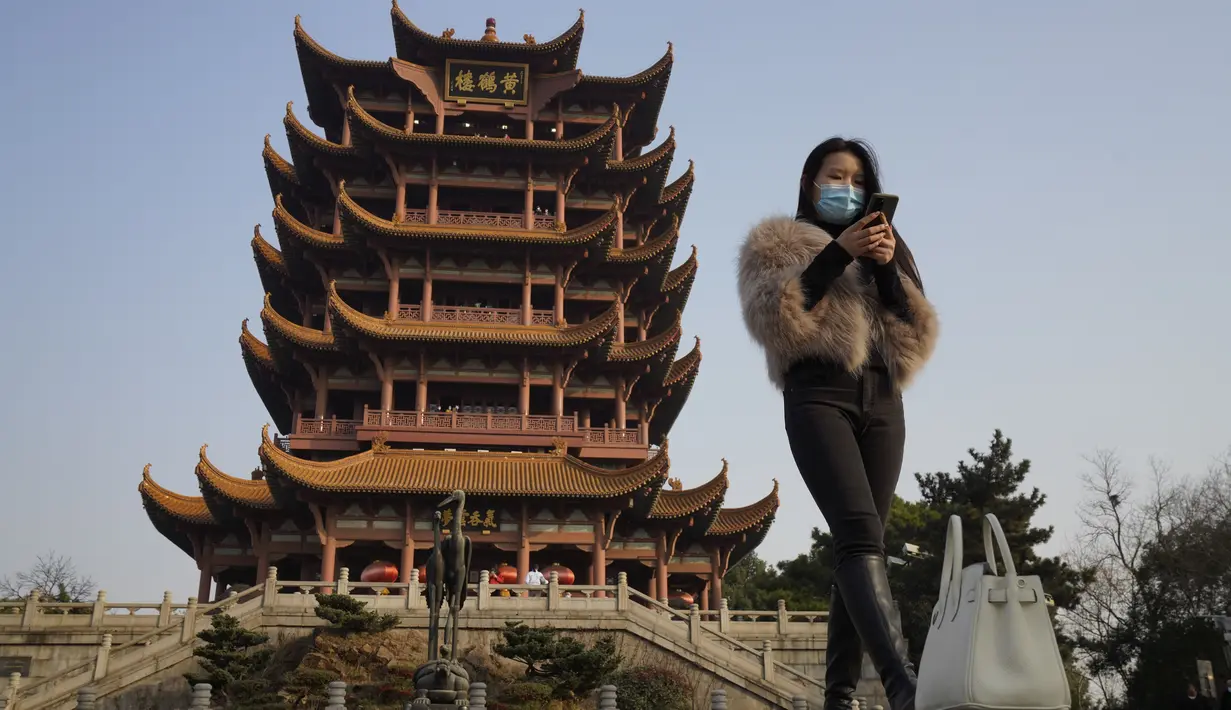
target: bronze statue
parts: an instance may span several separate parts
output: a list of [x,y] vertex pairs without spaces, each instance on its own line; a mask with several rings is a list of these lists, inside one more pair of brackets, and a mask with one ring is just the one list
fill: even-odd
[[[436,703],[450,703],[466,699],[469,685],[467,672],[457,661],[457,638],[460,610],[465,603],[472,552],[471,540],[461,532],[465,511],[465,492],[458,490],[438,505],[433,524],[434,545],[426,565],[427,578],[426,582],[429,613],[428,661],[415,671],[416,698]],[[440,606],[447,601],[448,611],[443,648],[440,638]],[[442,509],[451,510],[450,535],[442,539]]]

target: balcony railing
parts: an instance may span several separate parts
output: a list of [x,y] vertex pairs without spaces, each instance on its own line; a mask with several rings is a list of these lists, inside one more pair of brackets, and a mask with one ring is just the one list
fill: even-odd
[[355,438],[357,427],[361,422],[357,420],[338,419],[335,417],[328,418],[296,418],[295,425],[295,435],[309,435],[321,438]]
[[485,432],[495,435],[548,436],[561,436],[577,445],[644,446],[641,429],[635,428],[626,429],[581,427],[576,414],[564,416],[482,412],[429,412],[365,409],[363,418],[359,420],[296,418],[294,435],[314,439],[346,439],[357,440],[358,427],[371,428],[393,432],[410,430],[428,432],[452,431],[471,434]]
[[406,428],[458,430],[545,433],[575,433],[580,430],[576,415],[567,416],[479,413],[400,411],[367,410],[362,425],[391,429]]
[[[441,306],[433,305],[430,322],[453,322],[507,324],[518,325],[522,323],[522,309],[475,307]],[[398,306],[398,320],[423,320],[423,309],[419,304]],[[555,325],[553,310],[531,310],[531,325]]]
[[[524,216],[520,214],[459,211],[438,211],[436,224],[500,228],[505,229],[524,229]],[[535,214],[533,218],[533,230],[556,230],[556,219],[554,215]],[[404,223],[428,224],[427,211],[419,209],[405,210]]]

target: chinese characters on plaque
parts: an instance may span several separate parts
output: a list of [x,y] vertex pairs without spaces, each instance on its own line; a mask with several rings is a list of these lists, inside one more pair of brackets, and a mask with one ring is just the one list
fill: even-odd
[[446,60],[446,75],[445,98],[449,101],[522,105],[527,103],[528,64]]
[[[498,527],[495,510],[490,509],[485,511],[465,511],[464,516],[463,527],[471,529],[483,529],[484,533]],[[453,510],[447,509],[442,512],[441,523],[442,527],[447,527],[452,520],[453,514]]]

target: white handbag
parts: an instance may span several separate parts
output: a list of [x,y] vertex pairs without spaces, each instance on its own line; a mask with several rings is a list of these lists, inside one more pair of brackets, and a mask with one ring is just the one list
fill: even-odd
[[[920,662],[915,706],[917,710],[1061,710],[1071,707],[1068,680],[1039,577],[1018,575],[1005,536],[996,516],[989,514],[983,520],[984,547],[990,575],[981,562],[962,569],[963,549],[961,518],[953,516],[949,521],[940,590]],[[995,555],[997,546],[1005,568],[1004,576],[998,576]]]

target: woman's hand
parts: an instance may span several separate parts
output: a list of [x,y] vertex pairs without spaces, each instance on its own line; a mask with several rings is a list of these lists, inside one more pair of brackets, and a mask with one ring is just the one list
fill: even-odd
[[892,261],[895,251],[896,241],[893,229],[891,225],[880,225],[884,230],[881,234],[881,238],[879,242],[870,249],[867,255],[875,262],[880,265],[887,265]]
[[868,225],[881,217],[880,213],[874,213],[866,216],[849,227],[835,240],[853,258],[867,255],[882,242],[885,234],[889,227],[883,223],[869,227]]

